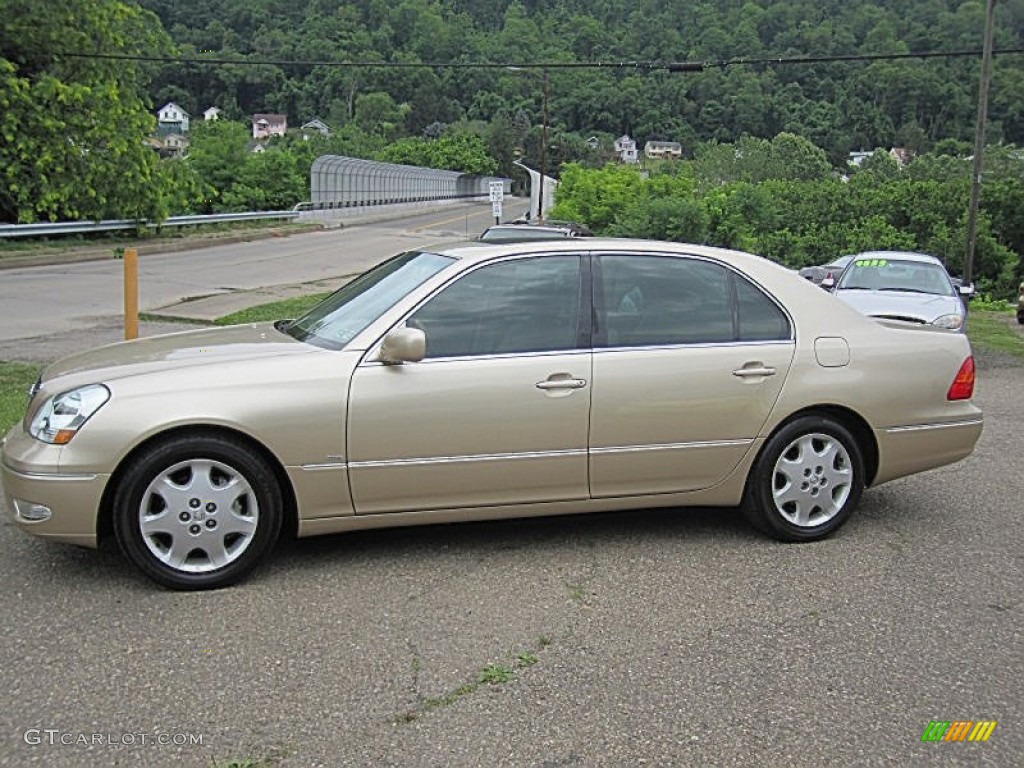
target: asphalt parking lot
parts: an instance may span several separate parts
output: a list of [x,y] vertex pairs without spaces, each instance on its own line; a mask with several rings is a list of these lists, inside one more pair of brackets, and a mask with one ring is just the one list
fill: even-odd
[[[0,659],[0,765],[9,766],[761,766],[1019,765],[1024,749],[1024,656],[1021,637],[1023,537],[1018,517],[1024,492],[1024,367],[1014,360],[982,356],[977,400],[986,411],[986,427],[976,454],[960,464],[868,490],[853,520],[831,540],[807,545],[783,545],[758,536],[734,510],[664,510],[363,533],[286,543],[269,565],[237,588],[198,594],[169,593],[142,579],[112,548],[95,552],[38,541],[0,523]],[[997,721],[987,743],[921,742],[930,721]]]

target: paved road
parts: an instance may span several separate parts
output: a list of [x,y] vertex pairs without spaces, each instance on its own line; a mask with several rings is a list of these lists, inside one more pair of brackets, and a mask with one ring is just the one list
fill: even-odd
[[[40,542],[0,523],[0,692],[0,766],[219,766],[232,760],[268,758],[280,766],[781,766],[1016,766],[1024,752],[1024,656],[1021,645],[1024,460],[1023,367],[999,359],[982,362],[978,400],[986,411],[986,428],[976,454],[962,464],[867,491],[857,516],[832,540],[803,546],[774,543],[752,532],[732,510],[668,510],[363,533],[290,543],[265,568],[239,587],[199,595],[166,592],[141,579],[115,551],[94,552]],[[988,743],[922,743],[919,738],[930,720],[997,720]],[[178,746],[155,743],[163,738],[202,739],[202,745]]]
[[[311,284],[312,290],[332,287],[340,276],[355,274],[402,250],[476,235],[492,222],[489,203],[467,203],[419,214],[406,213],[397,219],[290,236],[141,257],[139,270],[140,306],[146,312],[168,307],[171,314],[178,301],[212,294],[228,298],[215,304],[227,312],[253,302],[238,293],[276,286]],[[123,265],[119,260],[98,261],[4,270],[0,274],[0,344],[106,325],[123,314]],[[516,215],[519,209],[509,205],[508,214]],[[257,303],[272,297],[256,297]]]

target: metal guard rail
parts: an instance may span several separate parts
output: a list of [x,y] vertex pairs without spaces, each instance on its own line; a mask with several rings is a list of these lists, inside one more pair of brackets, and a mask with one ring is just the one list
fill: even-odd
[[288,211],[270,211],[229,213],[205,215],[173,216],[159,223],[148,221],[144,222],[130,219],[91,222],[87,221],[25,224],[0,224],[0,238],[7,238],[60,235],[174,226],[221,223],[268,219],[291,219],[300,216],[298,209]]

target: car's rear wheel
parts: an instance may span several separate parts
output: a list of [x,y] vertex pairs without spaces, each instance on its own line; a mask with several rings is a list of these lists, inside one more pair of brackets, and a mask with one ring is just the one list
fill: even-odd
[[281,492],[272,468],[255,452],[231,437],[215,435],[180,435],[149,447],[131,462],[114,496],[113,521],[115,535],[124,554],[149,577],[166,587],[188,590],[216,588],[231,584],[250,572],[273,547],[281,528],[283,506]]
[[789,541],[808,541],[822,538],[832,533],[846,521],[858,503],[865,484],[864,462],[857,442],[848,429],[834,419],[824,416],[811,415],[798,418],[782,427],[766,442],[749,475],[743,508],[749,520],[761,530],[778,539]]

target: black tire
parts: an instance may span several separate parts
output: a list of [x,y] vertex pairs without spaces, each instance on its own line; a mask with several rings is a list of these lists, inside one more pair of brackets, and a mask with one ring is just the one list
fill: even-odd
[[181,590],[196,590],[226,587],[246,575],[266,557],[279,537],[283,516],[282,492],[272,469],[262,457],[245,444],[227,435],[180,435],[152,445],[131,461],[113,498],[113,529],[123,554],[147,576],[165,587]]
[[793,420],[782,427],[765,443],[748,476],[743,509],[748,520],[762,532],[782,541],[811,541],[826,537],[839,528],[849,517],[859,502],[865,483],[865,468],[861,450],[853,435],[841,424],[828,416],[808,415]]

